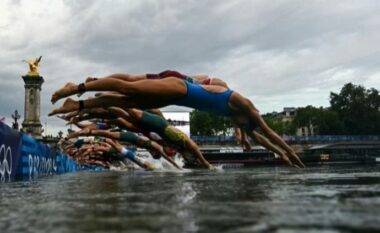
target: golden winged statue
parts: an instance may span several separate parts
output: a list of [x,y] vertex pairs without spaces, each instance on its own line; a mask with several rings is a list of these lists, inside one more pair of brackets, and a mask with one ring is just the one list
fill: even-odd
[[42,56],[39,57],[39,58],[28,60],[24,60],[22,61],[28,64],[29,64],[29,70],[27,74],[29,76],[39,76],[39,74],[38,70],[39,64],[41,60]]

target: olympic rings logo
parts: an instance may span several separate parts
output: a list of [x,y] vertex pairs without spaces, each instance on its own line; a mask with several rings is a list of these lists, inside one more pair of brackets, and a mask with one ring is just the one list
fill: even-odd
[[4,183],[8,175],[8,179],[10,182],[10,178],[12,173],[12,151],[9,145],[6,147],[3,143],[0,148],[0,181]]

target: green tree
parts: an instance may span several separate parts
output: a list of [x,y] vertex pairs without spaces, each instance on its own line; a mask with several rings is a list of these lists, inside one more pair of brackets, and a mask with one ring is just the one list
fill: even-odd
[[225,135],[232,126],[230,119],[226,117],[216,116],[206,112],[204,112],[197,110],[193,110],[190,115],[190,131],[191,135],[218,135],[223,134]]
[[292,123],[295,128],[307,127],[310,132],[312,126],[315,134],[323,134],[327,135],[328,134],[332,135],[341,134],[343,129],[343,123],[341,122],[337,113],[329,108],[322,108],[324,107],[317,108],[309,105],[309,106],[298,108]]
[[265,121],[268,125],[271,128],[277,133],[280,135],[291,135],[295,133],[296,129],[291,121],[284,121],[280,118],[275,116],[269,115],[263,115],[263,117]]
[[344,85],[339,94],[331,92],[330,95],[330,99],[331,109],[336,112],[343,123],[344,126],[343,133],[348,134],[380,134],[380,96],[378,90],[374,89],[366,89],[362,86],[348,83]]
[[297,109],[293,120],[293,123],[296,128],[305,127],[307,128],[310,133],[311,131],[311,127],[317,128],[318,127],[317,122],[318,122],[318,118],[321,114],[321,109],[319,109],[310,105],[309,106],[303,107]]
[[342,134],[343,130],[343,124],[338,115],[335,111],[333,111],[329,108],[320,108],[316,121],[314,122],[317,134],[328,135],[337,135]]

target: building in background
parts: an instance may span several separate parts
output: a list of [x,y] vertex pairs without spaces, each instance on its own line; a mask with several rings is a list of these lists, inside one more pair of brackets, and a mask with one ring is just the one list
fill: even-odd
[[[281,121],[282,122],[292,122],[296,114],[297,108],[293,107],[284,107],[283,111],[281,112],[274,112],[267,114]],[[305,126],[297,128],[296,131],[296,136],[310,136],[315,135],[315,128],[311,123],[309,126]]]

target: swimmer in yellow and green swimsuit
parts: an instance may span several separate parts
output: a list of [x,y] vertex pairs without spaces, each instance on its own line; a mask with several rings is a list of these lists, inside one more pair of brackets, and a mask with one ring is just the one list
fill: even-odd
[[108,109],[116,115],[136,124],[140,129],[150,131],[156,132],[167,144],[177,149],[179,153],[185,156],[191,154],[195,156],[202,165],[209,169],[215,169],[203,156],[197,144],[185,134],[180,130],[169,124],[166,120],[159,116],[148,112],[136,109],[128,109],[124,110],[120,108],[116,107],[112,107]]

